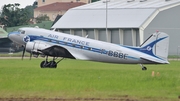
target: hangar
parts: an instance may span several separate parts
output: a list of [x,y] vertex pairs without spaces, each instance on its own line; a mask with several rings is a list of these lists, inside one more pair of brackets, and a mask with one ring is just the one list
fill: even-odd
[[73,8],[67,11],[52,27],[54,30],[54,28],[58,31],[75,35],[84,36],[88,35],[88,38],[90,38],[98,40],[105,41],[117,44],[129,45],[134,46],[138,46],[153,33],[157,31],[161,31],[166,33],[170,35],[169,55],[177,55],[180,47],[180,0],[101,0],[101,1]]

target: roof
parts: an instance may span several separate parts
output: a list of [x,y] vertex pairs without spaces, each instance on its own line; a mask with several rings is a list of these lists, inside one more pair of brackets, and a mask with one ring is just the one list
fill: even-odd
[[76,2],[57,2],[55,3],[54,3],[47,5],[36,8],[35,10],[42,11],[56,11],[67,10],[74,7],[80,6],[85,4],[86,3]]
[[[171,5],[176,4],[180,2],[180,0],[106,0],[109,1],[108,4],[108,8],[109,8],[118,9],[116,8],[123,9],[147,9],[160,8]],[[106,8],[104,0],[101,0],[101,1],[85,5],[80,7],[74,8],[75,9],[101,9]]]
[[[160,11],[164,10],[180,5],[180,0],[110,0],[107,5],[107,24],[108,28],[138,28],[142,26],[152,17],[156,16]],[[52,26],[52,28],[60,28],[64,29],[75,28],[105,28],[106,24],[106,3],[102,2],[105,0],[100,1],[73,8],[67,11],[62,17],[59,21]]]

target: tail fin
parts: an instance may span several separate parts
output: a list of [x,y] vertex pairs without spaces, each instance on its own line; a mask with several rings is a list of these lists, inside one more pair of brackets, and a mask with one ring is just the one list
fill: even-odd
[[150,55],[166,60],[167,60],[168,55],[169,43],[169,37],[166,33],[162,32],[155,32],[157,33],[153,33],[140,47],[141,52],[143,52]]

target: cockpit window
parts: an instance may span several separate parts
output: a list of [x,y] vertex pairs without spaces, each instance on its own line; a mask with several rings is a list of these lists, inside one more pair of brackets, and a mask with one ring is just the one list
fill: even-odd
[[17,31],[21,33],[19,34],[25,34],[25,31],[23,30],[19,30]]
[[22,31],[21,34],[25,34],[25,31]]

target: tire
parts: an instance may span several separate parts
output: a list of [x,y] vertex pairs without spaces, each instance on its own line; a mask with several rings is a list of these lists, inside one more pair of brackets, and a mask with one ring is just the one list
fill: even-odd
[[47,64],[47,62],[46,61],[42,61],[40,65],[41,68],[45,68]]
[[54,61],[50,61],[50,66],[48,67],[52,68],[56,68],[57,67],[57,63]]
[[145,67],[143,67],[142,70],[147,70],[147,68]]

